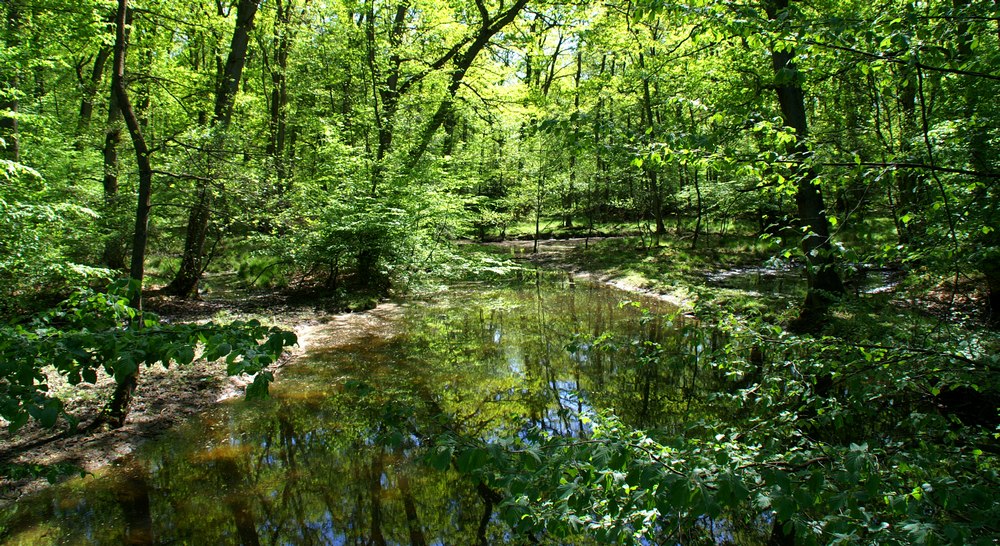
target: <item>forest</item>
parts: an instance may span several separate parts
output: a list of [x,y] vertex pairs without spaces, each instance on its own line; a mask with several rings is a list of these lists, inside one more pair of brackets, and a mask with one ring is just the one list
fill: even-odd
[[[727,0],[574,2],[566,0],[0,0],[0,425],[0,541],[47,544],[53,538],[21,532],[31,495],[7,495],[7,486],[41,478],[72,484],[78,466],[19,461],[19,452],[38,437],[112,433],[128,423],[138,395],[167,374],[219,361],[218,374],[244,377],[246,404],[271,417],[233,418],[245,444],[273,445],[276,455],[213,454],[224,509],[209,535],[184,535],[165,470],[139,479],[143,501],[120,499],[101,509],[146,523],[117,524],[100,543],[573,544],[996,544],[1000,530],[1000,0]],[[408,318],[379,328],[408,333],[318,367],[325,399],[288,407],[301,323],[382,309],[402,306]],[[324,503],[266,489],[297,481],[307,472],[354,476],[327,487]],[[583,300],[587,278],[628,288],[614,305]],[[90,415],[75,404],[97,384],[105,384]],[[777,289],[737,282],[750,273],[788,285]],[[548,311],[501,286],[566,308]],[[660,295],[677,305],[664,310],[641,294]],[[341,460],[353,450],[366,454],[356,468]],[[542,348],[503,349],[511,337]],[[273,457],[285,475],[260,470]],[[470,342],[457,333],[478,324]],[[333,424],[306,425],[317,414]]]

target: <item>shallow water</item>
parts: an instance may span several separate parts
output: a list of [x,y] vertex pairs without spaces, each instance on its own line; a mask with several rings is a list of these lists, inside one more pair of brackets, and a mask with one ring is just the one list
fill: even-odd
[[426,446],[442,432],[489,440],[517,435],[534,426],[565,435],[585,435],[588,429],[579,415],[593,410],[614,412],[627,423],[667,431],[682,426],[704,397],[698,394],[713,386],[698,357],[713,341],[710,335],[689,327],[665,304],[608,288],[564,279],[508,288],[469,285],[454,287],[428,300],[403,302],[399,316],[341,344],[308,346],[305,357],[284,370],[267,402],[232,402],[201,416],[92,478],[72,481],[16,504],[0,516],[0,538],[11,544],[461,544],[509,542],[512,538],[469,479],[453,470],[439,471],[426,464]]
[[[779,267],[744,267],[714,272],[705,276],[706,285],[738,290],[754,295],[763,295],[782,299],[789,298],[800,299],[805,296],[807,289],[807,282],[802,268],[787,265]],[[864,264],[852,264],[847,271],[841,273],[847,289],[860,294],[877,294],[889,292],[895,289],[906,274],[901,270],[881,268]]]

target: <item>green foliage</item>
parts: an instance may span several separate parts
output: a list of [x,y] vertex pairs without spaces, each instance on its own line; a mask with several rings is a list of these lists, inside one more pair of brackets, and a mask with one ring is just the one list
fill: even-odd
[[196,358],[207,360],[226,358],[228,375],[254,375],[253,383],[246,389],[248,398],[267,396],[267,387],[273,376],[266,368],[280,356],[284,349],[297,341],[294,334],[280,329],[267,327],[254,320],[245,322],[237,321],[227,324],[163,324],[151,313],[139,313],[129,306],[123,290],[127,284],[115,284],[107,294],[83,289],[55,308],[23,324],[6,324],[0,328],[0,415],[13,433],[32,419],[45,427],[54,427],[59,417],[65,417],[75,426],[60,400],[48,395],[47,366],[74,386],[81,382],[96,383],[100,375],[112,376],[118,383],[137,373],[141,366],[191,364]]
[[87,474],[74,465],[63,463],[49,465],[33,464],[28,465],[18,464],[0,464],[0,475],[8,479],[14,480],[43,478],[52,485],[65,476],[76,474],[82,477]]
[[103,269],[74,262],[70,256],[73,230],[82,230],[97,217],[95,211],[71,202],[50,202],[46,197],[46,185],[39,173],[23,165],[4,160],[0,166],[0,253],[0,317],[31,309],[34,300],[40,296],[61,293],[92,281],[106,278],[111,274]]

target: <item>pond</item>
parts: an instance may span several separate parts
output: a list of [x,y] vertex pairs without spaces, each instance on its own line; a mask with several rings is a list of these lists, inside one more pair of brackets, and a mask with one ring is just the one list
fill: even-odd
[[613,412],[627,424],[669,432],[705,409],[703,392],[713,389],[717,380],[698,360],[713,336],[693,327],[664,303],[564,277],[552,279],[541,277],[518,287],[454,286],[428,299],[401,303],[391,319],[347,344],[309,346],[304,357],[284,369],[267,402],[230,402],[173,431],[95,476],[74,480],[16,504],[0,516],[0,538],[11,544],[462,544],[511,542],[511,534],[470,480],[446,464],[444,471],[427,464],[427,449],[435,435],[446,432],[490,441],[538,428],[570,436],[587,435],[586,420],[579,417],[591,411]]

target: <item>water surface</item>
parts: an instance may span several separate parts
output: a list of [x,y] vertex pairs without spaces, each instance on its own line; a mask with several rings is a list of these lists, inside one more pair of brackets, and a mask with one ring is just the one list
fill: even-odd
[[544,279],[516,288],[492,288],[482,285],[455,286],[430,299],[403,303],[391,327],[365,333],[345,345],[309,347],[304,358],[287,367],[272,388],[272,399],[258,403],[234,402],[209,412],[91,478],[75,480],[17,504],[0,516],[0,537],[13,544],[461,544],[512,542],[513,538],[472,481],[451,468],[439,472],[426,463],[426,446],[443,433],[490,440],[515,435],[534,426],[565,435],[587,435],[581,412],[611,411],[631,425],[664,431],[683,426],[715,379],[698,361],[711,337],[686,327],[667,305],[599,285]]

